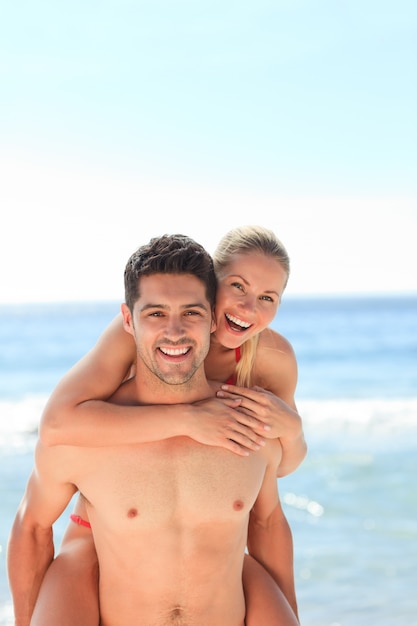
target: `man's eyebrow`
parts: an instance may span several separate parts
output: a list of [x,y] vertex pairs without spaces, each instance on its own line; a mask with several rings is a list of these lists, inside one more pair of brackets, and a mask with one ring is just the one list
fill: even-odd
[[[237,274],[231,275],[228,277],[232,279],[235,278],[237,278],[242,281],[245,285],[250,286],[250,283],[242,276]],[[264,293],[268,294],[272,293],[278,295],[276,296],[280,297],[280,293],[278,291],[274,290],[265,290]]]
[[185,309],[192,308],[199,308],[205,311],[207,311],[210,309],[205,304],[201,302],[196,302],[198,303],[194,303],[183,305],[182,309],[183,308]]
[[[170,306],[166,304],[149,303],[144,305],[140,310],[142,311],[146,311],[150,309],[160,309],[170,311]],[[208,311],[209,309],[204,303],[198,302],[196,303],[192,303],[181,305],[181,309],[185,310],[195,308],[199,308],[204,311]]]

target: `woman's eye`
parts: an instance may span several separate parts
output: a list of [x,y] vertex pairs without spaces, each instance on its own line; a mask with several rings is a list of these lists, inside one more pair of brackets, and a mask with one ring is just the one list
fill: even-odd
[[243,288],[241,284],[236,282],[235,282],[231,284],[233,285],[232,286],[237,288],[238,289],[242,290]]
[[263,295],[265,296],[261,296],[261,299],[269,302],[273,302],[273,299],[269,296]]

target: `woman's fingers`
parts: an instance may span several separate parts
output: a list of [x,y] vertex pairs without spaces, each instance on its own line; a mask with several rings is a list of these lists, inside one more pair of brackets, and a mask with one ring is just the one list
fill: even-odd
[[266,391],[260,387],[254,387],[250,388],[244,387],[240,387],[235,385],[227,384],[223,384],[219,390],[218,394],[224,392],[227,394],[227,397],[237,397],[246,398],[253,401],[260,402],[265,395]]
[[248,427],[256,431],[269,431],[270,427],[269,424],[265,423],[262,418],[267,419],[262,413],[261,408],[256,403],[240,398],[238,405],[236,402],[237,398],[233,397],[228,398],[220,392],[216,395],[228,406],[237,409],[235,418],[239,423]]
[[201,443],[223,447],[241,455],[257,450],[265,444],[263,423],[248,411],[241,408],[242,398],[211,398],[195,403],[194,407],[199,412],[195,415],[198,419],[193,418],[190,423],[190,436]]
[[240,409],[238,410],[245,409],[245,414],[249,415],[249,410],[258,421],[263,422],[268,421],[270,410],[268,406],[268,399],[266,395],[267,392],[262,393],[258,392],[254,392],[251,394],[246,394],[227,391],[222,389],[222,390],[217,391],[217,397],[229,401],[240,399],[240,404],[236,406]]

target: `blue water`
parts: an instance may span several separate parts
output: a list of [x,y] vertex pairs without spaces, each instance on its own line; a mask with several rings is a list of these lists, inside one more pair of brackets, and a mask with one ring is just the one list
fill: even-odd
[[[298,407],[303,419],[309,450],[307,458],[296,472],[280,481],[280,493],[293,531],[295,550],[295,575],[302,626],[409,626],[417,625],[417,454],[417,296],[334,299],[285,298],[273,326],[290,340],[296,352],[299,365]],[[40,413],[48,395],[63,373],[94,344],[101,331],[119,311],[117,303],[0,306],[0,626],[12,625],[12,614],[5,568],[5,549],[11,524],[31,466],[36,429]],[[57,524],[56,533],[58,542],[66,520]]]

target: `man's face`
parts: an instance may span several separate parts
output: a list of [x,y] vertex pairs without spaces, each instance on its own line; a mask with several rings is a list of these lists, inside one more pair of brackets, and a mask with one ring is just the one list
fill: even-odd
[[135,336],[138,357],[150,372],[167,384],[174,385],[184,384],[191,379],[204,360],[210,347],[210,334],[214,329],[211,308],[205,294],[205,285],[192,274],[156,274],[140,278],[140,296],[134,306],[133,317],[125,305],[123,309],[126,330]]

